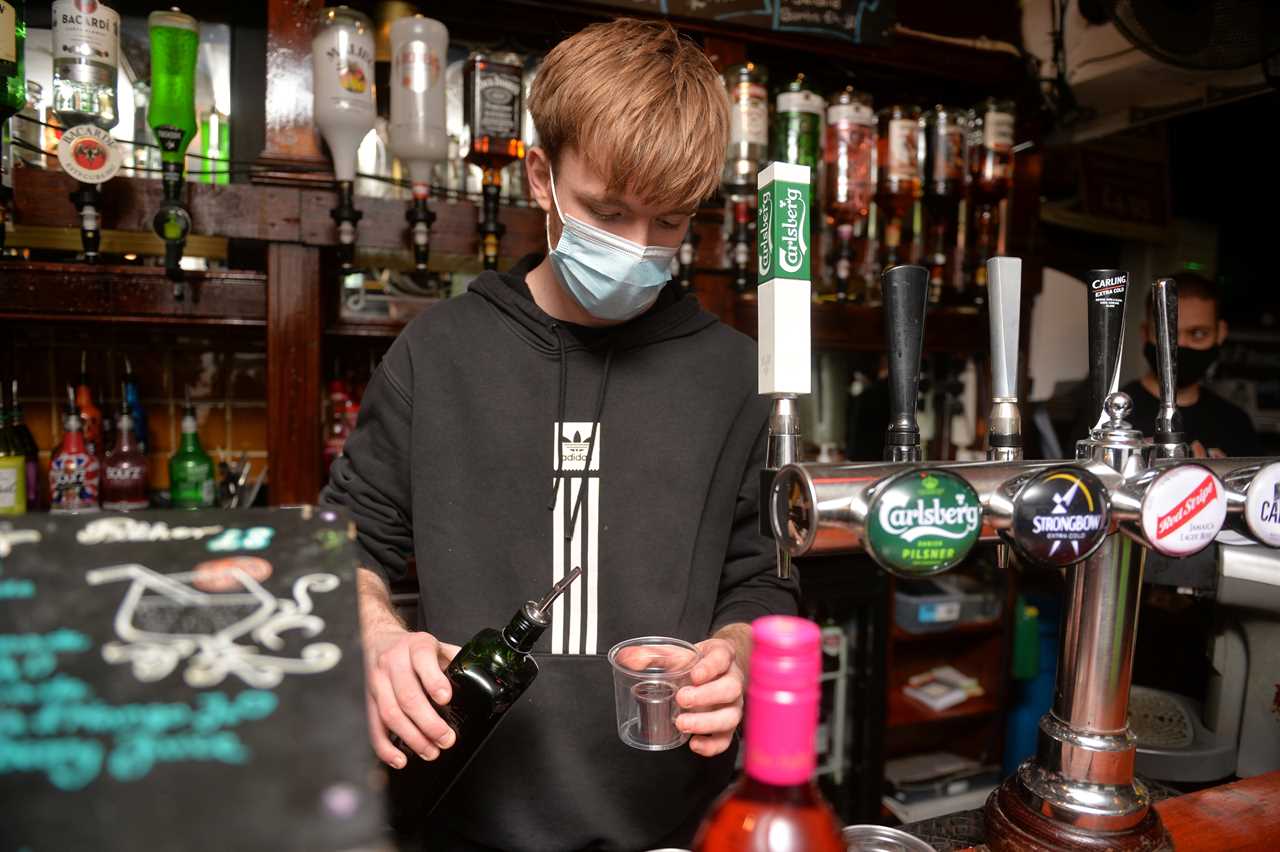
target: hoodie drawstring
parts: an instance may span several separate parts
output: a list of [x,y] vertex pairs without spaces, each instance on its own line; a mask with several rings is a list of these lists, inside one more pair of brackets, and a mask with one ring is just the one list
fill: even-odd
[[[587,450],[583,470],[589,471],[593,457],[598,428],[603,412],[614,352],[611,346],[607,351],[587,445]],[[560,369],[557,417],[557,459],[562,460],[561,448],[565,439],[563,434],[567,391],[567,358],[564,340],[558,325],[552,324],[559,344]],[[565,537],[566,541],[571,540],[587,490],[584,486],[580,491],[574,505]],[[554,478],[552,496],[547,508],[554,511],[561,480],[564,478],[562,470],[557,472]]]

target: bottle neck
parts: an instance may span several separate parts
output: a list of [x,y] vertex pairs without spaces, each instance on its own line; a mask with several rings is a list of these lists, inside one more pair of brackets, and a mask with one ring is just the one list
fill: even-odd
[[526,603],[513,617],[507,626],[502,629],[502,636],[505,642],[518,652],[525,654],[529,653],[548,625],[539,618],[533,608],[532,603]]
[[820,691],[816,681],[812,683],[799,683],[785,689],[773,684],[767,688],[754,682],[749,683],[746,707],[745,734],[745,771],[748,777],[760,783],[777,787],[808,786],[816,766],[815,737],[817,727]]
[[115,454],[132,453],[137,451],[136,442],[136,437],[133,430],[132,421],[128,416],[123,416],[119,419],[117,433],[118,433],[117,442],[114,450]]
[[86,453],[86,446],[80,418],[73,415],[67,418],[61,448],[63,453]]
[[203,452],[199,439],[195,417],[187,414],[182,420],[180,446],[180,450],[184,452]]

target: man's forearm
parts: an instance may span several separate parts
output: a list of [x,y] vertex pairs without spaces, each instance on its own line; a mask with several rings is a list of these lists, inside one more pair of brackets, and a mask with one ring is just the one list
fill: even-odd
[[406,626],[397,614],[391,601],[389,589],[381,577],[367,568],[359,567],[357,571],[357,584],[359,615],[363,631],[398,629],[406,629]]

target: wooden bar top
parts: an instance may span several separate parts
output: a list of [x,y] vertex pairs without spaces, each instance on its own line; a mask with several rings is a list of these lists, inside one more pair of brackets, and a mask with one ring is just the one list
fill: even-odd
[[1155,805],[1179,852],[1271,852],[1280,848],[1280,771],[1164,800]]

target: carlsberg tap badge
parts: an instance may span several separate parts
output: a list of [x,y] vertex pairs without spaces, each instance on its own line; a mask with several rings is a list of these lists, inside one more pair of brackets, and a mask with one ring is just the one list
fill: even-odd
[[978,539],[982,524],[982,510],[977,494],[964,479],[944,471],[915,470],[903,473],[878,488],[869,508],[867,523],[867,549],[880,564],[893,573],[920,576],[947,570],[961,562]]
[[757,238],[758,244],[758,276],[761,283],[774,278],[809,280],[810,167],[776,161],[759,173],[758,180]]

